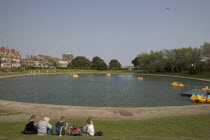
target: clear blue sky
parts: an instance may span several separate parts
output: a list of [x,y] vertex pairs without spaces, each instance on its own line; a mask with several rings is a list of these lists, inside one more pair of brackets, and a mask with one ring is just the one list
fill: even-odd
[[85,56],[91,60],[95,56],[99,56],[108,63],[111,59],[118,59],[122,65],[131,65],[131,61],[141,52],[149,52],[153,50],[171,49],[191,46],[194,47],[199,47],[205,42],[210,42],[210,0],[0,0],[0,45],[9,44],[9,48],[19,50],[23,58],[27,55],[36,55],[43,54],[61,58],[62,53],[72,53],[76,56]]

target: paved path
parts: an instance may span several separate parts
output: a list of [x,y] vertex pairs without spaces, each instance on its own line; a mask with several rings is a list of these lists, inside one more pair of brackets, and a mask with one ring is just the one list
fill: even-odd
[[22,112],[21,114],[4,116],[0,116],[0,121],[24,121],[28,119],[32,114],[36,115],[38,120],[44,117],[44,116],[48,116],[52,119],[58,119],[61,117],[59,116],[64,116],[68,119],[83,119],[88,117],[89,116],[93,116],[94,118],[103,119],[108,119],[131,120],[142,120],[156,118],[171,116],[180,116],[191,115],[206,114],[210,114],[210,104],[194,105],[186,106],[164,107],[153,107],[131,108],[125,108],[103,107],[88,107],[68,106],[58,105],[36,104],[10,101],[0,100],[0,110],[11,110],[15,111]]

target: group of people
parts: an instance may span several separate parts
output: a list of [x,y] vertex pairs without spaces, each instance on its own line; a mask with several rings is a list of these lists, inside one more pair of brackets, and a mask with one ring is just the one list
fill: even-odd
[[[65,134],[68,128],[69,128],[68,135],[73,136],[94,136],[94,131],[93,118],[91,117],[87,118],[87,125],[80,128],[79,129],[76,125],[72,125],[70,126],[66,121],[65,123],[65,119],[62,115],[60,122],[59,120],[56,124],[56,129],[55,131],[57,135],[61,136]],[[48,134],[53,134],[53,128],[51,124],[49,123],[50,119],[49,117],[45,117],[37,123],[34,123],[35,119],[35,117],[33,114],[27,123],[25,127],[24,134],[36,134],[39,136],[44,136]]]

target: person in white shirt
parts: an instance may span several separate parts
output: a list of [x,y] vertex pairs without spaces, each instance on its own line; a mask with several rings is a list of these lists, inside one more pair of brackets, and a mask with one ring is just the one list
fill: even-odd
[[82,127],[81,130],[82,130],[81,133],[82,136],[94,136],[94,127],[92,119],[88,118],[87,121],[87,125]]
[[90,136],[94,136],[94,127],[93,123],[91,119],[87,119],[87,132]]

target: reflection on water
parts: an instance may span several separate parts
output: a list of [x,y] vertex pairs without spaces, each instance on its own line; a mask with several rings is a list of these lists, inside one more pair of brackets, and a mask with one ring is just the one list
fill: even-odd
[[[194,104],[189,101],[189,97],[185,97],[179,96],[183,88],[171,87],[170,84],[174,81],[179,81],[183,83],[186,87],[200,87],[208,85],[206,82],[191,80],[165,77],[145,76],[143,81],[137,80],[138,75],[113,75],[111,77],[107,77],[101,74],[80,74],[80,78],[73,78],[68,75],[60,75],[38,76],[27,76],[11,78],[4,79],[0,79],[0,99],[7,100],[27,102],[35,103],[54,104],[62,105],[83,106],[111,107],[138,107],[161,106],[174,106]],[[122,79],[117,79],[118,76],[122,76]]]

